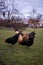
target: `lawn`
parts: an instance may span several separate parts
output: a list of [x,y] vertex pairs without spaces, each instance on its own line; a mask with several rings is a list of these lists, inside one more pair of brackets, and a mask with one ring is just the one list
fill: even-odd
[[[35,29],[36,35],[34,40],[34,44],[32,46],[28,47],[26,46],[22,46],[17,43],[14,45],[8,44],[4,42],[5,39],[14,35],[15,33],[15,31],[10,29],[3,28],[1,29],[0,27],[0,65],[43,65],[43,28],[39,29],[41,28]],[[27,29],[23,31],[23,33],[27,33],[25,32],[29,33],[35,30],[33,29]]]

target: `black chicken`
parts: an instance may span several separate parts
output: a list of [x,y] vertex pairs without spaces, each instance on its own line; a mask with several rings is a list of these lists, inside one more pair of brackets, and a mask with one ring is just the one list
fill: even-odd
[[10,44],[14,45],[17,41],[20,34],[22,35],[22,33],[17,33],[19,34],[16,34],[12,37],[6,39],[5,42],[8,42],[6,43]]
[[33,44],[35,36],[36,33],[34,31],[29,34],[28,35],[28,39],[26,40],[21,41],[19,44],[25,46],[25,45],[28,46],[34,45]]

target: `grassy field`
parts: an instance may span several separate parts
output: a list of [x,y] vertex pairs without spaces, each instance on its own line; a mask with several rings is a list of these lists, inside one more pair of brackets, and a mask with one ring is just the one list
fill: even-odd
[[[5,39],[14,35],[15,33],[15,31],[13,30],[3,28],[2,30],[0,27],[0,65],[43,65],[43,29],[35,29],[36,35],[35,37],[33,46],[29,47],[25,46],[21,46],[17,43],[14,45],[8,44],[4,42]],[[34,29],[27,29],[22,32],[27,33],[25,32],[29,33],[32,32]]]

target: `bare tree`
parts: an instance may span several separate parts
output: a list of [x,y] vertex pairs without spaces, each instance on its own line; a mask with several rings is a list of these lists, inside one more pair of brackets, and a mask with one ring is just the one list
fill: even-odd
[[34,7],[32,11],[33,13],[33,17],[35,13],[36,15],[36,19],[34,16],[33,20],[34,24],[34,28],[37,28],[37,24],[38,24],[42,16],[39,12],[38,14],[35,8]]

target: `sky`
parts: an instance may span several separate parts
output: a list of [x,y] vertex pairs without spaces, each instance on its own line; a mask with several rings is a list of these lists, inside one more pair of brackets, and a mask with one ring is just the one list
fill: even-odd
[[24,14],[25,15],[27,15],[31,13],[32,9],[34,9],[38,12],[43,15],[43,0],[15,0],[15,4],[17,9],[21,11],[20,12]]
[[15,8],[19,10],[19,12],[25,15],[26,16],[33,14],[32,13],[33,8],[34,9],[38,12],[43,15],[43,0],[5,0],[6,2],[7,7],[8,5],[8,10],[12,11],[12,5],[14,10],[14,8]]

